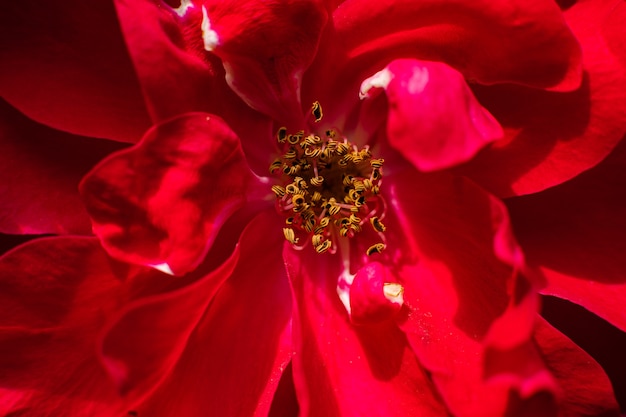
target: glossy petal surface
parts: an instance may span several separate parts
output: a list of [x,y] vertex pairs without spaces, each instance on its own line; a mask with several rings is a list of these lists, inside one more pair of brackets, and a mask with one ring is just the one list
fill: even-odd
[[57,2],[28,1],[5,3],[0,23],[0,60],[4,63],[0,68],[0,95],[31,118],[54,128],[80,135],[132,142],[136,142],[150,125],[138,83],[121,36],[114,8],[106,0],[87,3],[77,0]]
[[258,183],[245,162],[238,139],[220,118],[201,113],[194,113],[170,120],[151,129],[137,146],[112,155],[94,168],[81,184],[81,192],[93,221],[95,233],[101,238],[103,245],[114,257],[131,263],[154,266],[175,274],[183,274],[195,268],[202,260],[224,221],[247,200],[246,193]]

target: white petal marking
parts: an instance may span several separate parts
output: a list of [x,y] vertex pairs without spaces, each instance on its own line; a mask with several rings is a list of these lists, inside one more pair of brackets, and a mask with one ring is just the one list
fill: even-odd
[[181,3],[179,7],[174,9],[174,10],[178,15],[179,17],[183,17],[187,13],[188,9],[195,7],[194,6],[191,0],[181,0]]
[[211,29],[211,25],[206,8],[202,6],[203,19],[201,25],[202,34],[204,45],[205,50],[209,51],[213,51],[219,43],[219,38],[217,32]]
[[364,80],[361,85],[359,95],[360,99],[364,99],[369,97],[369,91],[373,88],[381,88],[386,89],[389,83],[393,79],[393,75],[386,67],[372,76]]

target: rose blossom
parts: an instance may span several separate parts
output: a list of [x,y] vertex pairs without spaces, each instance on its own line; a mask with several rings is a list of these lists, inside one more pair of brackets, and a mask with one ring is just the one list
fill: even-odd
[[[524,119],[520,129],[515,111],[498,116],[503,96],[563,101],[580,82],[579,47],[555,6],[542,2],[484,7],[445,2],[343,3],[337,8],[312,2],[183,4],[177,10],[147,2],[117,2],[117,12],[154,126],[137,145],[109,155],[84,178],[81,189],[98,238],[61,237],[38,240],[14,250],[1,260],[8,297],[2,314],[4,338],[3,411],[26,409],[31,413],[196,415],[202,409],[217,415],[266,415],[283,371],[290,362],[302,414],[337,415],[495,415],[552,412],[555,400],[567,413],[587,406],[592,414],[616,409],[608,381],[596,363],[541,320],[533,330],[537,308],[534,288],[542,282],[527,265],[510,232],[506,212],[498,200],[459,174],[467,175],[499,196],[534,192],[566,180],[601,160],[622,136],[624,115],[617,98],[603,92],[603,82],[625,83],[619,65],[585,54],[583,86],[568,102],[588,116],[578,130],[555,133],[549,150],[523,139],[558,122],[560,113]],[[117,115],[116,103],[134,109],[136,89],[108,92],[106,83],[88,86],[92,96],[116,97],[97,116],[62,96],[60,108],[41,110],[42,95],[24,93],[25,85],[3,83],[3,97],[26,114],[60,129],[91,136],[128,139],[144,124],[144,113],[134,110],[125,124]],[[17,213],[7,218],[7,233],[84,231],[84,212],[74,208],[68,217],[56,197],[25,213],[16,208],[29,202],[24,195],[6,206]],[[335,178],[317,201],[313,193],[287,192],[288,185],[306,189],[289,169],[300,167],[311,191],[321,176],[312,166],[325,163],[315,152],[325,153],[336,138],[358,162],[344,160],[343,153],[328,153],[336,168],[326,167],[326,180]],[[303,205],[325,200],[325,206],[311,209],[318,227],[334,205],[329,198],[348,198],[330,225],[315,233],[306,229]],[[475,87],[504,125],[504,140],[499,125],[474,97],[462,77],[486,84],[513,82],[525,87]],[[595,32],[577,24],[582,3],[569,11],[569,22],[586,52]],[[337,186],[343,173],[371,183],[357,196]],[[8,137],[47,130],[18,119]],[[47,172],[29,158],[9,172]],[[122,65],[111,85],[135,85]],[[360,216],[343,236],[342,222],[353,206]],[[74,197],[55,176],[43,182]],[[18,69],[31,53],[12,50]],[[270,176],[267,169],[277,157],[282,175]],[[309,112],[308,103],[321,102],[324,116]],[[115,147],[94,141],[99,157]],[[594,387],[584,386],[570,368],[576,367]],[[72,163],[70,172],[80,175],[89,166]],[[25,74],[10,73],[12,80],[38,73],[31,66]],[[289,140],[314,141],[317,133],[321,142],[307,147]],[[109,46],[109,37],[99,32],[95,39]],[[459,36],[484,48],[471,49]],[[78,71],[77,84],[91,80]],[[8,148],[20,156],[29,150]],[[21,194],[14,186],[4,193]],[[571,160],[573,150],[585,150]],[[559,394],[558,383],[569,388]]]

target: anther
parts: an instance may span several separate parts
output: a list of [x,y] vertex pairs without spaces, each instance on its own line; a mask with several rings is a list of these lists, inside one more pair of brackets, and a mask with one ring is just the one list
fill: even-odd
[[366,254],[369,256],[376,253],[380,253],[384,250],[386,246],[385,245],[381,243],[378,243],[371,246],[367,249]]

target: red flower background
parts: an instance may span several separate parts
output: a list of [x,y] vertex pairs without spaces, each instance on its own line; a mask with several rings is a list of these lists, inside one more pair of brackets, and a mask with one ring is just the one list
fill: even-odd
[[[0,414],[10,416],[212,415],[307,415],[610,416],[626,408],[626,337],[626,246],[626,147],[626,4],[622,1],[362,1],[212,1],[208,2],[114,1],[16,2],[3,8],[0,75],[2,147],[0,225],[4,255],[0,262]],[[273,133],[282,125],[293,131],[336,127],[361,148],[366,145],[385,158],[386,250],[370,257],[362,255],[376,235],[368,228],[334,253],[315,254],[310,246],[297,252],[283,239],[284,220],[267,200],[273,180],[266,169],[280,152]],[[404,303],[383,297],[383,283],[399,283],[404,288]],[[325,114],[319,125],[306,119],[310,103],[320,100]],[[544,294],[541,319],[538,293]]]

